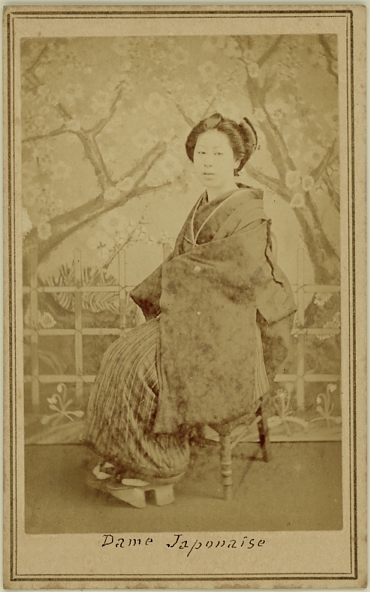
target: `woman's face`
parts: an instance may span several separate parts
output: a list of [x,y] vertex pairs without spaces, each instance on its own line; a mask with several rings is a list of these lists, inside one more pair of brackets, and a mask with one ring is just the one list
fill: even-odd
[[240,161],[236,161],[227,135],[217,130],[208,130],[199,136],[195,147],[193,160],[195,173],[198,178],[206,188],[219,189],[226,188],[235,183],[234,172]]

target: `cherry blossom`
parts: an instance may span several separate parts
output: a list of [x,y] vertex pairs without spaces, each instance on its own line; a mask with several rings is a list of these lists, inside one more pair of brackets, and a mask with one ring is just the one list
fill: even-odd
[[40,220],[39,224],[37,226],[37,232],[40,239],[44,241],[49,239],[51,237],[52,231],[51,226],[48,220],[44,218]]
[[252,61],[248,63],[248,73],[251,78],[258,78],[260,71],[260,69],[257,63]]
[[253,113],[254,118],[259,122],[264,122],[262,121],[266,120],[266,115],[262,108],[256,108]]
[[314,302],[317,306],[321,307],[325,305],[325,303],[329,301],[331,299],[332,295],[332,293],[328,292],[330,293],[317,293],[315,296]]
[[296,208],[301,208],[305,206],[305,201],[304,196],[302,193],[296,192],[290,202],[291,207]]
[[311,165],[311,166],[315,167],[319,165],[322,159],[325,154],[325,149],[319,147],[315,147],[314,149],[306,152],[303,157],[304,161]]
[[53,328],[51,327],[55,326],[56,322],[53,316],[48,312],[45,312],[40,315],[39,316],[39,322],[43,328],[48,329]]
[[287,187],[291,189],[300,183],[301,177],[300,173],[296,170],[291,170],[286,173],[285,180]]
[[170,179],[174,178],[179,175],[183,171],[183,167],[180,161],[174,155],[166,154],[159,163],[159,167],[163,172],[166,176],[166,177]]
[[121,215],[116,211],[112,211],[102,217],[101,224],[104,230],[111,236],[111,234],[121,230],[123,227],[127,226],[127,219],[122,215]]
[[22,235],[24,236],[28,234],[31,231],[33,226],[27,210],[24,206],[22,209],[22,221],[21,219]]
[[121,195],[120,190],[116,187],[109,187],[104,193],[103,197],[106,202],[111,203],[118,201]]
[[116,188],[123,192],[131,190],[134,184],[134,179],[131,177],[125,177],[125,178],[118,182],[116,186]]
[[302,178],[302,188],[306,191],[308,191],[314,187],[315,183],[315,182],[312,176],[308,175]]
[[81,130],[81,123],[77,120],[72,118],[67,121],[66,120],[65,126],[68,131],[77,132]]

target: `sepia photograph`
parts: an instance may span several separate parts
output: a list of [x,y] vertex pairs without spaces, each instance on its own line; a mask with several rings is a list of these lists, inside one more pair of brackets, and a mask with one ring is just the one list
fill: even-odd
[[365,528],[357,523],[359,514],[366,515],[365,474],[366,407],[365,260],[365,8],[357,6],[216,7],[48,6],[7,7],[4,18],[6,119],[5,126],[5,277],[6,385],[4,405],[6,516],[4,547],[6,583],[8,588],[100,587],[366,587]]

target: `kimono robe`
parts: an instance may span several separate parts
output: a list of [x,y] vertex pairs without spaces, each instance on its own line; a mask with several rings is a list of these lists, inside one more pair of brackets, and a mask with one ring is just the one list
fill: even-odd
[[[238,417],[253,410],[257,392],[260,397],[268,390],[263,359],[258,355],[261,350],[261,338],[257,323],[257,314],[262,324],[272,325],[289,317],[288,326],[296,307],[287,278],[273,261],[269,220],[263,210],[262,191],[249,188],[241,188],[208,204],[203,195],[193,209],[177,239],[174,251],[159,268],[132,292],[131,296],[142,309],[147,318],[160,312],[158,363],[160,390],[154,431],[158,433],[174,433],[179,427],[221,423]],[[269,351],[270,363],[274,361],[274,351]],[[283,334],[286,340],[287,327],[282,324]]]
[[273,376],[276,367],[286,355],[295,303],[286,277],[273,261],[269,221],[263,210],[262,191],[250,188],[241,188],[208,203],[206,194],[202,195],[190,213],[176,241],[174,250],[164,263],[131,292],[131,297],[142,309],[147,321],[113,343],[104,354],[100,370],[91,392],[86,415],[85,443],[104,459],[130,469],[134,476],[148,477],[153,476],[168,477],[184,472],[190,459],[187,433],[192,426],[216,424],[233,419],[256,409],[259,399],[269,388],[267,375]]

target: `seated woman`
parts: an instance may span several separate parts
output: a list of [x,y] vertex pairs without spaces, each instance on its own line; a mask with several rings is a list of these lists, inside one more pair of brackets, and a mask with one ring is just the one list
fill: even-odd
[[176,241],[174,250],[161,266],[131,292],[131,297],[142,309],[147,321],[118,339],[106,351],[88,403],[84,441],[101,459],[89,479],[90,485],[97,486],[130,503],[129,487],[136,489],[145,483],[168,483],[178,480],[186,471],[189,461],[189,432],[195,427],[222,423],[256,410],[261,397],[270,389],[267,373],[271,375],[286,355],[295,304],[288,280],[274,262],[269,220],[263,210],[262,191],[238,184],[237,176],[257,146],[257,135],[247,117],[240,124],[215,113],[195,126],[186,140],[186,152],[193,164],[196,175],[205,188],[189,215]]

